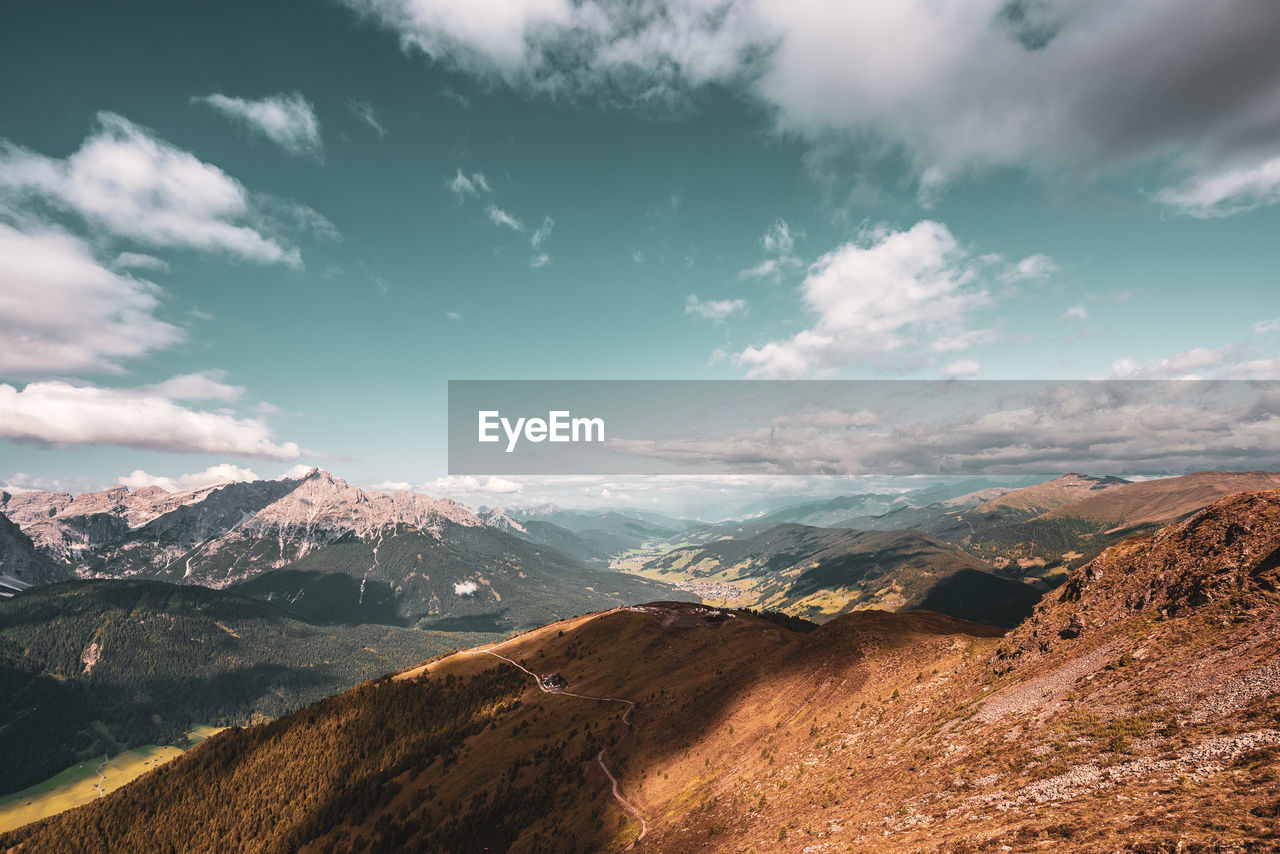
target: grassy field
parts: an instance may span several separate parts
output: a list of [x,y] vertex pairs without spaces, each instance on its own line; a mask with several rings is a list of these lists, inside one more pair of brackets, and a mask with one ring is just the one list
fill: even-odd
[[[181,754],[186,748],[169,745],[146,745],[111,757],[104,764],[101,759],[89,760],[70,767],[42,783],[0,798],[0,833],[81,805],[112,791]],[[198,726],[186,735],[192,746],[219,731],[218,727]]]

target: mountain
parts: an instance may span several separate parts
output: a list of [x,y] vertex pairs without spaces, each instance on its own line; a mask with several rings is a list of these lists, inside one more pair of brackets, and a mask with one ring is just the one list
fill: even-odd
[[901,508],[879,517],[848,518],[841,525],[862,530],[918,530],[971,553],[1009,577],[1037,578],[1051,585],[1060,584],[1071,570],[1093,559],[1107,547],[1127,537],[1150,531],[1203,509],[1225,495],[1242,491],[1280,487],[1280,474],[1268,472],[1205,472],[1133,483],[1072,473],[1043,483],[993,496],[978,492],[922,507]]
[[319,626],[306,623],[268,604],[223,591],[138,580],[60,583],[31,589],[0,605],[0,795],[39,782],[75,763],[151,743],[169,743],[197,724],[234,725],[275,717],[370,678],[445,651],[476,643],[495,635],[438,633],[381,626]]
[[1043,514],[1046,519],[1068,517],[1091,520],[1110,527],[1130,527],[1147,524],[1164,524],[1185,518],[1223,497],[1234,493],[1280,488],[1280,473],[1260,471],[1238,473],[1206,471],[1187,475],[1128,484],[1121,488],[1093,494],[1077,502],[1055,508]]
[[647,577],[675,582],[709,600],[781,611],[819,621],[850,611],[869,608],[906,609],[926,607],[957,617],[993,625],[1012,626],[1028,614],[1041,594],[1025,584],[994,576],[986,565],[966,553],[914,531],[863,532],[782,523],[750,536],[675,549],[649,561],[639,570]]
[[490,508],[482,511],[479,515],[482,521],[489,526],[537,544],[549,547],[586,563],[609,564],[610,554],[593,546],[581,537],[569,530],[542,519],[528,518],[521,522],[517,522],[501,508]]
[[[328,473],[314,469],[301,478],[226,484],[186,493],[169,493],[153,488],[131,491],[123,487],[75,497],[52,493],[32,493],[7,498],[17,520],[45,552],[69,561],[79,578],[147,578],[240,591],[273,602],[306,619],[328,622],[414,624],[443,629],[498,631],[534,626],[562,616],[663,596],[688,597],[665,585],[588,567],[550,547],[530,542],[488,524],[462,504],[411,492],[378,492],[354,487]],[[490,515],[495,524],[515,525],[513,520]]]
[[523,524],[530,522],[550,523],[573,533],[590,548],[610,556],[616,556],[630,550],[640,548],[652,542],[669,538],[688,527],[688,522],[659,514],[640,511],[583,511],[565,510],[552,505],[544,505],[539,507],[507,511],[510,516]]
[[807,502],[786,507],[749,519],[750,522],[794,523],[820,527],[836,527],[840,521],[853,515],[881,515],[904,503],[903,496],[892,494],[861,494]]
[[845,614],[804,635],[750,614],[664,602],[561,621],[494,647],[461,652],[354,689],[268,724],[225,732],[100,801],[0,837],[0,850],[55,853],[80,850],[281,851],[431,850],[725,852],[1224,851],[1274,850],[1280,790],[1275,761],[1280,754],[1280,493],[1232,495],[1186,521],[1114,547],[1077,570],[1011,635],[927,612]]
[[1007,512],[1036,515],[1106,493],[1122,486],[1128,485],[1129,481],[1114,477],[1096,477],[1074,473],[1069,473],[1042,483],[1010,491],[974,506],[973,512],[980,515]]
[[38,584],[47,583],[67,577],[68,572],[37,550],[30,538],[14,523],[0,513],[0,598],[9,598],[17,592]]

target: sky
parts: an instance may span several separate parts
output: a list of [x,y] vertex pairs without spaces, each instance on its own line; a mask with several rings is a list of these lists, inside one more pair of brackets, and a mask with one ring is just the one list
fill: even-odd
[[[1280,378],[1280,52],[1280,7],[1269,0],[1129,0],[907,0],[895,4],[806,0],[330,0],[309,4],[219,2],[11,3],[0,39],[0,279],[0,488],[85,490],[119,482],[178,487],[322,466],[359,485],[405,484],[477,503],[534,500],[543,494],[512,479],[447,477],[446,386],[448,379],[897,379]],[[618,496],[607,484],[586,481],[564,489],[601,502]]]

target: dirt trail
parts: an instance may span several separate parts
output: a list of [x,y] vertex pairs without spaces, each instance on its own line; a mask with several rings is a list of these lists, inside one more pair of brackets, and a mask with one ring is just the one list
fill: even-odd
[[647,823],[639,811],[621,795],[618,781],[604,762],[605,749],[602,749],[597,757],[597,762],[611,782],[613,795],[625,809],[631,813],[641,824],[641,830],[638,836],[627,846],[628,850],[643,839],[647,832]]
[[[583,695],[547,687],[540,676],[516,661],[493,651],[498,648],[519,639],[518,636],[492,646],[463,651],[467,655],[487,654],[513,665],[531,677],[543,693],[556,694],[592,701],[621,703],[627,705],[621,719],[628,727],[633,726],[629,717],[637,704],[631,699]],[[639,835],[627,846],[628,850],[643,839],[647,833],[647,822],[636,807],[621,795],[619,782],[604,762],[604,752],[603,748],[597,756],[597,762],[611,782],[612,794],[622,807],[640,822],[641,828]]]

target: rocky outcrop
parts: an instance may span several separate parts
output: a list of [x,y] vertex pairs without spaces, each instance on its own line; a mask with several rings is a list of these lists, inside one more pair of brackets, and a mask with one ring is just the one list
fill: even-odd
[[1230,495],[1183,522],[1162,528],[1155,534],[1122,542],[1076,570],[1062,587],[1046,596],[1029,620],[1011,635],[1011,644],[1022,653],[1047,651],[1057,643],[1073,641],[1092,632],[1098,632],[1140,613],[1160,620],[1198,612],[1220,621],[1244,622],[1262,610],[1280,608],[1280,490]]

